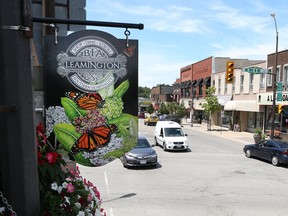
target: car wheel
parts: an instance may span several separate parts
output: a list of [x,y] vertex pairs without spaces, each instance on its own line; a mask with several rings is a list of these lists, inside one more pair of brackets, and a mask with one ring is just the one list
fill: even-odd
[[245,156],[248,158],[252,157],[251,156],[251,149],[250,151],[249,149],[245,151]]
[[167,148],[165,143],[163,143],[163,150],[166,151],[167,151]]
[[272,164],[272,165],[276,166],[279,165],[279,160],[278,156],[274,155],[273,157],[272,155],[272,162],[271,160]]
[[155,136],[155,146],[158,146],[157,139]]

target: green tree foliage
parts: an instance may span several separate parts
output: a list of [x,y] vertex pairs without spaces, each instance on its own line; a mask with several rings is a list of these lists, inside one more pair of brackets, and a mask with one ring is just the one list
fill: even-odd
[[153,105],[151,103],[147,108],[147,112],[150,114],[152,114],[154,111]]
[[175,115],[179,106],[176,102],[168,102],[166,106],[169,113],[169,114],[174,115]]
[[179,104],[176,111],[176,115],[180,117],[181,118],[186,117],[184,116],[188,116],[188,112],[184,105],[183,101],[180,105]]
[[221,105],[219,104],[217,96],[215,95],[216,89],[214,86],[206,89],[206,96],[205,98],[206,102],[202,104],[202,108],[204,109],[205,114],[212,114],[217,111],[220,111],[221,109]]
[[139,86],[138,89],[138,97],[149,98],[150,98],[151,90],[151,89],[147,87],[143,87]]
[[163,115],[165,114],[169,114],[169,112],[165,103],[161,103],[159,110],[159,113]]
[[217,89],[213,86],[206,89],[206,99],[205,97],[206,102],[201,105],[204,110],[204,113],[209,116],[209,123],[211,129],[211,114],[213,114],[213,113],[221,110],[221,105],[219,104],[217,96],[215,94],[216,90]]
[[169,114],[179,116],[177,117],[184,118],[182,117],[187,116],[187,109],[185,107],[183,101],[180,105],[176,102],[168,102],[166,106],[167,108],[167,112],[168,110]]

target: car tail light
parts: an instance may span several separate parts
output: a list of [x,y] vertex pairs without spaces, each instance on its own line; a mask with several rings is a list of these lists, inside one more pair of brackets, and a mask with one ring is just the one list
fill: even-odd
[[288,149],[284,150],[283,154],[286,155],[288,155]]

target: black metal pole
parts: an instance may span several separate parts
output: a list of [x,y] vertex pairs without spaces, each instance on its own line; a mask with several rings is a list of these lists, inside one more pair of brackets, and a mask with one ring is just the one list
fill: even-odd
[[144,28],[144,24],[136,24],[126,23],[110,22],[94,21],[84,20],[80,20],[62,19],[52,18],[44,17],[46,18],[38,17],[33,17],[33,22],[56,24],[66,24],[85,25],[95,26],[110,27],[125,28],[129,28],[143,30]]
[[[0,103],[1,107],[0,112],[0,172],[1,181],[0,188],[8,202],[17,215],[30,216],[39,215],[40,209],[40,202],[38,178],[37,165],[37,158],[34,121],[34,104],[32,84],[32,72],[30,46],[31,39],[22,31],[14,27],[17,26],[25,26],[30,25],[22,18],[28,15],[31,4],[31,0],[10,0],[9,3],[6,1],[0,1],[0,54],[1,58],[0,63]],[[8,209],[7,214],[12,215]],[[2,28],[3,26],[11,28]]]
[[276,89],[277,73],[278,55],[278,33],[277,24],[275,16],[275,13],[271,13],[272,18],[273,17],[275,25],[276,33],[276,46],[275,59],[275,63],[272,78],[272,88],[273,92],[272,115],[271,133],[271,139],[274,139],[275,124],[275,120],[276,104]]

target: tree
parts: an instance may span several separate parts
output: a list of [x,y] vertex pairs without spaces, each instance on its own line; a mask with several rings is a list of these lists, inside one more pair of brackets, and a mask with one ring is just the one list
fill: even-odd
[[175,115],[179,106],[177,103],[178,102],[168,102],[167,105],[167,109],[169,113],[169,114],[174,115]]
[[185,106],[183,102],[179,105],[178,106],[178,107],[176,111],[176,115],[180,117],[180,118],[184,118],[183,117],[188,115],[187,108],[186,110]]
[[151,90],[151,89],[147,87],[143,87],[139,86],[138,89],[138,97],[149,98],[150,98]]
[[169,114],[169,112],[165,103],[161,103],[159,110],[159,112],[161,115],[168,114]]
[[219,104],[217,96],[215,94],[216,90],[217,89],[213,86],[206,89],[206,99],[205,97],[206,102],[201,105],[204,110],[204,113],[209,116],[209,120],[207,124],[208,130],[211,130],[211,116],[213,113],[221,110],[221,105]]
[[151,103],[147,108],[147,112],[150,114],[152,114],[154,111],[153,105]]

